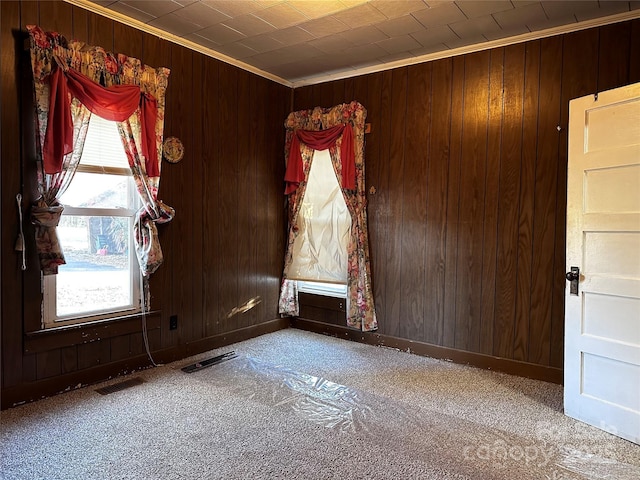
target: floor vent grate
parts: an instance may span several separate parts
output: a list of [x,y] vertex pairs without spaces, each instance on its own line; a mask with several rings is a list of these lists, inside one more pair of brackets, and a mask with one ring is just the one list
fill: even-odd
[[143,379],[139,377],[134,378],[130,379],[117,383],[111,385],[96,389],[96,392],[102,395],[106,395],[127,389],[144,383]]

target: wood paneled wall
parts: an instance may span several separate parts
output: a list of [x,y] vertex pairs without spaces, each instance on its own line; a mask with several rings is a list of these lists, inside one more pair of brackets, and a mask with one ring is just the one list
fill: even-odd
[[[640,20],[636,20],[573,33],[294,90],[294,110],[358,100],[367,108],[372,131],[366,138],[366,186],[377,191],[369,194],[368,214],[375,295],[380,335],[560,369],[563,362],[566,180],[568,109],[570,99],[640,81]],[[327,318],[333,318],[336,312],[327,311]]]
[[[284,250],[283,146],[284,142],[283,120],[291,109],[291,89],[61,1],[1,1],[1,173],[0,197],[2,202],[1,251],[1,338],[3,407],[18,400],[27,400],[83,382],[97,381],[124,370],[147,364],[138,318],[107,329],[85,329],[40,335],[30,333],[40,330],[40,281],[30,221],[25,221],[29,268],[23,275],[14,249],[18,225],[15,195],[22,191],[27,207],[36,197],[33,163],[35,149],[34,120],[28,51],[24,51],[25,25],[36,24],[75,39],[135,57],[152,66],[165,66],[171,69],[166,100],[165,136],[176,136],[184,142],[186,153],[181,163],[173,165],[164,162],[159,197],[177,210],[173,222],[159,227],[165,262],[151,278],[152,308],[157,313],[149,318],[151,347],[158,361],[180,358],[223,343],[287,325],[277,320],[277,302]],[[227,318],[229,311],[258,295],[263,301],[249,313]],[[169,316],[178,315],[178,330],[169,330]]]

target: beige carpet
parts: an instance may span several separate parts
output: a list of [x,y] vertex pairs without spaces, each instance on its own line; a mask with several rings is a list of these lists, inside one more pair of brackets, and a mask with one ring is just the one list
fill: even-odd
[[[102,397],[94,389],[120,382],[121,378],[5,411],[0,416],[0,478],[9,480],[60,479],[271,479],[600,479],[633,480],[640,478],[640,447],[565,417],[562,413],[562,390],[560,386],[471,368],[384,348],[378,348],[296,330],[288,329],[185,360],[134,374],[145,383]],[[239,357],[189,375],[179,370],[182,366],[235,349]]]

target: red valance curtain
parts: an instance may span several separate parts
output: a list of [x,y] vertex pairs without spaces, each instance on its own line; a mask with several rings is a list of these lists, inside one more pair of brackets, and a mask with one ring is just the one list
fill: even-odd
[[[149,128],[153,137],[157,114],[157,103],[154,98],[141,92],[137,85],[113,85],[105,88],[79,72],[59,64],[49,77],[50,95],[47,127],[42,154],[45,173],[54,174],[61,172],[64,156],[73,152],[73,124],[71,112],[71,98],[75,97],[91,112],[105,119],[118,122],[123,122],[133,115],[138,108],[142,109],[141,124],[144,137],[149,137]],[[158,176],[158,161],[156,148],[149,148],[148,142],[143,142],[142,154],[146,160],[146,171],[149,176]]]
[[355,159],[353,141],[353,130],[350,123],[330,128],[326,130],[316,131],[295,130],[292,136],[285,178],[286,185],[285,194],[293,193],[301,182],[305,180],[302,157],[300,149],[300,141],[315,150],[324,150],[334,146],[338,139],[342,136],[342,141],[340,149],[340,154],[342,169],[342,187],[351,190],[355,189]]
[[347,325],[366,331],[378,329],[371,281],[366,210],[366,192],[364,172],[364,137],[366,110],[360,103],[354,101],[327,109],[321,108],[292,112],[285,121],[286,133],[285,159],[287,166],[285,179],[288,202],[289,232],[279,304],[279,312],[283,315],[297,316],[299,312],[296,281],[288,278],[288,270],[292,262],[293,246],[298,233],[297,222],[315,150],[329,149],[332,164],[352,220],[350,239],[347,248],[348,259],[347,274]]
[[38,159],[38,184],[41,196],[31,210],[31,218],[36,227],[36,242],[42,271],[45,275],[56,274],[59,266],[65,263],[64,255],[58,241],[56,228],[64,207],[59,203],[59,199],[71,182],[80,161],[91,113],[116,122],[133,177],[143,206],[137,215],[134,225],[135,245],[141,271],[145,277],[154,272],[162,262],[163,258],[158,239],[156,224],[170,221],[174,214],[174,210],[158,200],[164,119],[165,92],[168,84],[169,69],[163,67],[153,68],[143,64],[136,58],[108,52],[102,48],[68,40],[57,32],[46,32],[37,26],[29,25],[31,60],[34,83],[39,148],[41,154]]

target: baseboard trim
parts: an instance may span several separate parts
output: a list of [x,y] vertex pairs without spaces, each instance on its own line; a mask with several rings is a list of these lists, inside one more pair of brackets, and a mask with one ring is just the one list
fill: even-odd
[[[147,355],[143,354],[126,359],[46,379],[5,388],[1,391],[0,402],[0,411],[12,407],[94,384],[119,376],[127,374],[150,367],[151,363]],[[269,321],[261,324],[223,333],[174,347],[151,352],[155,361],[161,363],[167,363],[179,360],[193,355],[287,328],[291,325],[288,318]]]
[[292,327],[317,333],[324,334],[362,343],[378,346],[384,346],[410,352],[418,355],[451,361],[455,363],[464,364],[480,368],[563,385],[563,369],[540,365],[509,359],[429,344],[371,332],[363,332],[346,327],[333,325],[305,319],[295,318],[290,321]]

